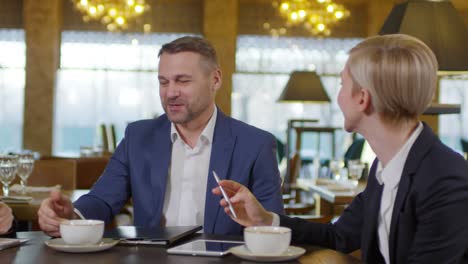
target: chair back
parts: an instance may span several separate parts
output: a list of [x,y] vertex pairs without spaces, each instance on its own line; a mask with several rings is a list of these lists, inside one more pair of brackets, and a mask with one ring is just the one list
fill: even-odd
[[108,139],[109,151],[112,152],[116,149],[117,144],[116,137],[116,131],[114,123],[109,125],[108,134]]
[[345,153],[344,156],[345,161],[350,160],[357,160],[361,159],[361,156],[363,151],[365,140],[364,138],[359,138],[354,140]]
[[69,159],[43,159],[35,161],[34,168],[28,180],[28,186],[53,186],[58,184],[61,185],[63,190],[72,190],[76,189],[76,161]]
[[277,151],[277,158],[278,164],[280,164],[285,155],[285,145],[282,141],[277,138],[276,137]]
[[101,139],[102,147],[104,152],[108,152],[109,150],[109,143],[107,133],[107,129],[105,124],[100,124],[99,127],[99,134]]
[[468,140],[466,140],[462,138],[461,137],[460,141],[462,149],[462,150],[464,153],[468,153]]
[[85,157],[76,159],[76,185],[77,189],[90,189],[101,175],[104,171],[109,161],[109,157]]
[[291,186],[295,186],[297,178],[299,174],[301,163],[299,153],[295,153],[289,161],[289,166],[287,176],[283,185],[283,193],[288,193],[290,192],[290,188]]

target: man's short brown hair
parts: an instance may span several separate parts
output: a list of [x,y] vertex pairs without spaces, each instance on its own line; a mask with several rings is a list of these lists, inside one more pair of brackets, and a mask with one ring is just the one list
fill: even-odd
[[207,62],[207,66],[212,69],[215,68],[219,68],[219,66],[216,52],[213,46],[205,39],[200,37],[190,36],[185,36],[163,45],[158,54],[158,57],[165,53],[170,54],[175,54],[181,52],[193,52],[201,55],[205,62]]

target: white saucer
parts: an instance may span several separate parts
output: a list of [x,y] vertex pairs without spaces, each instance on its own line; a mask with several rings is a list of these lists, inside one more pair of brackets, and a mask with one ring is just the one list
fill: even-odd
[[243,259],[261,262],[275,262],[291,260],[298,258],[306,252],[306,250],[302,248],[293,246],[289,246],[287,250],[283,254],[267,255],[257,255],[251,252],[247,249],[245,245],[240,245],[242,246],[237,246],[230,249],[231,253],[236,256]]
[[44,242],[47,246],[56,250],[65,252],[78,253],[93,252],[102,251],[110,248],[116,245],[120,241],[116,240],[107,238],[102,239],[98,244],[80,244],[78,245],[66,244],[62,238],[57,238],[49,240]]

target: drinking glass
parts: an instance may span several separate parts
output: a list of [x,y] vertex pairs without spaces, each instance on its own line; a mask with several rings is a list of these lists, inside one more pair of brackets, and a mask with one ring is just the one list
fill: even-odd
[[23,154],[18,154],[18,164],[17,173],[20,178],[21,186],[21,193],[24,194],[26,193],[27,181],[29,177],[32,172],[34,165],[34,154],[32,153],[21,153]]
[[18,156],[14,155],[2,155],[4,156],[0,156],[0,180],[2,184],[3,194],[5,196],[9,196],[9,186],[10,184],[13,180],[15,178],[18,164]]
[[332,175],[335,180],[340,180],[341,178],[341,173],[342,169],[344,166],[344,161],[340,159],[334,159],[330,161],[330,169],[332,173]]
[[364,167],[365,167],[363,163],[362,164],[360,160],[349,160],[348,163],[348,179],[352,182],[354,186],[358,186],[358,182],[361,177],[363,173]]

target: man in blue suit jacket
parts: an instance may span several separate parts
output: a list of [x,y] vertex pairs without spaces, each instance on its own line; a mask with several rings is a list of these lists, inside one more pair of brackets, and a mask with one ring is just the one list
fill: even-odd
[[159,54],[160,58],[158,77],[160,85],[161,102],[166,113],[157,119],[137,121],[127,127],[124,138],[117,148],[103,174],[95,184],[89,194],[83,196],[73,204],[59,193],[54,193],[42,203],[38,212],[40,228],[50,235],[58,237],[60,220],[79,217],[104,220],[109,223],[131,197],[134,209],[134,225],[150,227],[172,225],[202,224],[205,233],[226,234],[242,234],[242,227],[221,211],[218,198],[209,191],[217,185],[212,175],[215,170],[221,179],[230,179],[243,183],[258,197],[263,206],[274,212],[283,213],[283,208],[280,188],[281,184],[276,159],[276,146],[275,139],[271,134],[226,116],[214,105],[215,95],[221,84],[221,74],[214,49],[207,41],[197,37],[183,37],[163,46]]
[[[371,169],[366,189],[355,198],[336,222],[332,224],[314,223],[269,212],[260,205],[244,186],[231,181],[221,181],[220,185],[231,191],[231,201],[241,217],[234,220],[244,225],[279,225],[291,228],[293,241],[297,243],[307,243],[332,248],[346,253],[361,249],[363,263],[468,263],[468,163],[459,155],[443,144],[426,124],[417,120],[432,100],[437,80],[437,62],[434,54],[424,43],[410,36],[398,34],[372,37],[360,43],[350,51],[350,56],[341,74],[342,85],[338,97],[338,102],[344,116],[346,130],[361,133],[378,156]],[[222,199],[221,204],[226,208],[226,202]],[[219,188],[212,191],[219,195]]]

